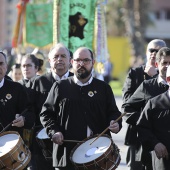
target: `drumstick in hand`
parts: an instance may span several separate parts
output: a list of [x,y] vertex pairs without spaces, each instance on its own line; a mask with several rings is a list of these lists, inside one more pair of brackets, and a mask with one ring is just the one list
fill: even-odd
[[[110,128],[108,126],[104,131],[95,138],[90,144],[90,145],[94,142],[101,136]],[[118,122],[126,113],[124,113],[114,121],[114,123]]]
[[[1,133],[8,129],[13,123],[13,121],[7,125],[0,133]],[[20,115],[22,116],[28,109],[25,109]]]

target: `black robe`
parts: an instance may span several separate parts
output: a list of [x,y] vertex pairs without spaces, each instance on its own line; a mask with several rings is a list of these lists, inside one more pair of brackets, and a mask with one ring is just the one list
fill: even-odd
[[[28,128],[28,129],[33,127],[35,118],[33,113],[30,109],[29,105],[29,101],[27,95],[27,94],[23,86],[16,82],[11,81],[6,79],[4,79],[4,84],[0,89],[0,122],[3,126],[4,127],[6,126],[14,120],[16,114],[20,114],[26,109],[28,110],[26,111],[25,111],[23,115],[25,118],[24,128]],[[10,130],[16,130],[20,132],[22,128],[12,127],[11,125]],[[3,129],[0,126],[1,130]],[[22,132],[21,133],[22,135]]]
[[143,66],[132,68],[130,69],[126,77],[126,78],[122,91],[123,100],[123,104],[132,96],[135,91],[144,80],[148,80],[156,77],[158,75],[156,75],[152,77],[148,75],[148,74],[144,72],[145,68],[145,65],[141,65]]
[[122,107],[124,110],[125,113],[126,111],[129,115],[129,116],[126,121],[127,123],[132,125],[136,125],[136,123],[140,116],[141,111],[142,111],[146,104],[148,100],[168,90],[169,86],[162,83],[158,83],[158,77],[153,79],[143,81],[140,86],[139,86],[135,92],[127,102],[122,105]]
[[[130,98],[134,93],[136,90],[144,80],[148,80],[153,78],[157,76],[157,73],[156,75],[152,77],[148,75],[148,74],[144,72],[146,65],[143,65],[138,67],[132,68],[130,69],[126,77],[126,79],[123,87],[122,94],[123,103],[121,111],[124,113],[125,112],[123,107]],[[137,130],[136,126],[129,124],[127,124],[127,131],[125,137],[125,145],[131,146],[128,149],[127,156],[127,160],[126,158],[127,164],[129,164],[133,170],[134,167],[134,169],[138,167],[140,169],[142,165],[141,164],[140,162],[137,162],[141,159],[136,153],[137,153],[140,146],[140,143],[137,136]],[[125,121],[129,116],[128,111],[127,113],[124,117]],[[138,161],[136,161],[137,159]]]
[[141,142],[148,146],[148,149],[153,150],[154,150],[155,145],[160,142],[164,144],[166,147],[169,153],[170,153],[170,100],[169,96],[168,91],[164,93],[149,100],[142,113],[137,123],[138,130],[139,134],[139,139],[140,137]]
[[[148,80],[153,78],[157,76],[158,75],[156,75],[152,77],[148,75],[148,74],[144,72],[145,68],[145,65],[143,65],[138,67],[132,68],[130,69],[126,77],[124,85],[122,91],[122,96],[123,104],[121,110],[122,113],[124,113],[124,105],[128,100],[134,93],[139,86],[144,80]],[[129,124],[128,125],[127,130],[125,138],[125,144],[127,145],[136,144],[134,145],[138,144],[137,136],[137,132],[136,127]],[[126,114],[124,118],[126,119],[130,115]]]
[[[43,106],[40,116],[41,122],[46,129],[49,136],[52,137],[53,134],[60,131],[64,134],[64,139],[77,140],[84,140],[87,136],[87,127],[88,125],[94,134],[98,134],[102,132],[105,128],[109,126],[111,120],[117,119],[121,114],[117,108],[112,90],[109,85],[102,81],[101,81],[94,78],[90,85],[84,86],[79,86],[74,82],[73,77],[69,77],[68,79],[57,82],[53,85],[48,96],[46,101]],[[67,161],[69,161],[70,152],[76,144],[74,143],[65,143],[59,147],[57,144],[54,144],[53,155],[53,166],[62,166],[60,160],[64,154],[64,148],[66,148]],[[122,119],[119,122],[120,129],[122,127],[121,123]],[[65,157],[62,159],[65,160]]]
[[[45,73],[44,75],[40,76],[37,77],[33,83],[31,90],[32,88],[33,90],[31,98],[33,100],[35,112],[36,117],[36,121],[35,126],[41,126],[40,119],[39,120],[39,115],[41,111],[43,105],[53,84],[53,83],[57,81],[53,78],[52,73],[53,72],[48,72],[50,73]],[[69,72],[69,76],[73,76],[73,73]]]

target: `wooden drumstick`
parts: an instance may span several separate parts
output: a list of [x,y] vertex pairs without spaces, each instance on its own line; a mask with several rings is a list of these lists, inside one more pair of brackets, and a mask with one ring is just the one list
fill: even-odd
[[[94,142],[101,136],[110,128],[108,126],[104,131],[95,138],[90,144],[90,145]],[[114,123],[118,122],[126,113],[124,113],[114,121]]]
[[79,143],[83,143],[83,141],[71,140],[63,140],[63,142],[74,142]]

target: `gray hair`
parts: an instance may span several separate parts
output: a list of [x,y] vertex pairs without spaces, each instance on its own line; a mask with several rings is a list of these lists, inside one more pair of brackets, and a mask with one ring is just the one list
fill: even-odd
[[166,41],[164,41],[161,39],[155,39],[151,41],[148,43],[147,49],[152,43],[154,46],[165,47],[167,46],[165,42]]
[[61,43],[57,43],[56,45],[51,48],[49,52],[48,57],[50,57],[52,51],[57,48],[60,47],[64,47],[62,48],[66,49],[67,53],[68,51],[68,56],[70,56],[70,52],[68,48],[63,44]]

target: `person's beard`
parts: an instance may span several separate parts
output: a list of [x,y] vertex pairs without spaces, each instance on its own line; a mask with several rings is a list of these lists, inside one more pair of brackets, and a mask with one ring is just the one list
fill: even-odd
[[85,79],[86,78],[91,74],[92,70],[92,68],[89,70],[88,71],[85,67],[82,67],[78,69],[83,69],[86,71],[82,72],[79,72],[77,69],[77,72],[75,73],[77,77],[77,78],[81,79]]

